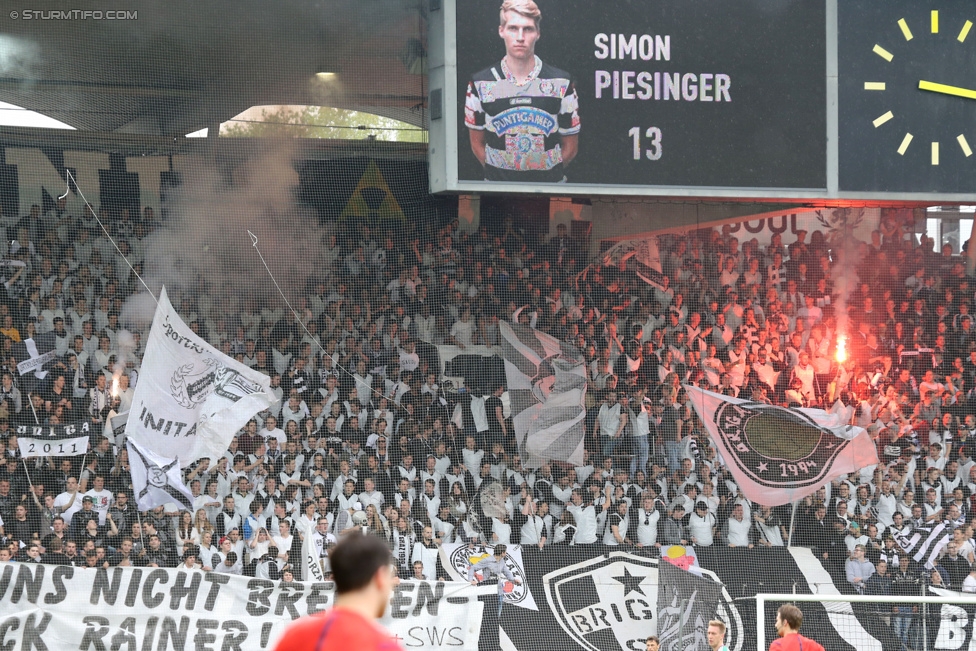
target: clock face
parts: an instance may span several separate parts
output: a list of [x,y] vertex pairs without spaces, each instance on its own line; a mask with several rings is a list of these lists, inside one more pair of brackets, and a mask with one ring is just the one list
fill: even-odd
[[948,0],[940,3],[918,0],[896,0],[888,2],[838,2],[839,182],[841,191],[927,192],[976,193],[976,24],[976,3]]

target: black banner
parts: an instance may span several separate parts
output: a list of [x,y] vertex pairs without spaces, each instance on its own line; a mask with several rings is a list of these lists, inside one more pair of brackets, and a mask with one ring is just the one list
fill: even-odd
[[[591,651],[644,651],[644,639],[658,630],[658,558],[641,550],[617,551],[601,545],[536,549],[527,546],[521,550],[528,584],[539,611],[505,605],[500,622],[501,634],[497,633],[496,607],[486,607],[479,649],[499,649],[499,635],[505,635],[516,649],[587,649]],[[793,555],[786,548],[754,549],[702,548],[696,551],[703,577],[721,583],[721,595],[716,615],[728,625],[727,641],[730,651],[752,651],[756,649],[755,593],[809,593],[814,592]],[[845,638],[857,640],[854,631],[865,632],[852,615],[844,619],[845,637],[838,632],[821,603],[800,603],[805,616],[804,632],[830,650],[855,649]],[[767,604],[767,644],[776,637],[773,625],[778,604]],[[799,550],[806,561],[811,561],[826,576],[808,550]]]

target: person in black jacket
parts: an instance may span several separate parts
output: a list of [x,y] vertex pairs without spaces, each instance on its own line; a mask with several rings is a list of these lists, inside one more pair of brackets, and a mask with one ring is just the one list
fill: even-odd
[[970,564],[968,560],[958,554],[958,544],[953,541],[947,544],[946,551],[946,555],[942,558],[940,562],[947,572],[949,581],[949,587],[954,590],[961,590],[962,583],[968,575],[970,570]]
[[158,534],[151,534],[148,539],[148,545],[141,560],[144,565],[150,567],[168,568],[176,565],[170,554],[161,544]]
[[[920,576],[911,566],[911,560],[907,554],[903,554],[899,558],[898,568],[892,573],[892,596],[920,596],[924,588]],[[893,617],[895,634],[904,646],[911,648],[917,647],[913,638],[918,637],[918,631],[912,631],[912,624],[918,613],[918,606],[901,604],[894,607],[895,616]]]
[[72,565],[67,556],[63,553],[63,544],[61,539],[57,538],[53,538],[45,549],[42,559],[45,564],[58,565]]

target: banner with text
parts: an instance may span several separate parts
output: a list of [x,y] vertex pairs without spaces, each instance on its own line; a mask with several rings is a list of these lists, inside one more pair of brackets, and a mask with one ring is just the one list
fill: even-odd
[[[331,608],[334,586],[328,582],[287,583],[181,569],[117,568],[102,570],[14,563],[0,565],[0,649],[53,649],[182,651],[192,649],[259,651],[271,649],[289,621]],[[506,599],[499,619],[497,585],[472,586],[465,581],[435,582],[402,581],[395,589],[382,622],[406,649],[540,651],[547,649],[602,651],[642,651],[645,637],[667,630],[670,612],[658,609],[663,581],[657,549],[611,548],[600,545],[513,548],[521,553],[518,577],[537,609]],[[846,593],[846,580],[835,586],[819,560],[803,548],[737,549],[714,546],[696,549],[702,579],[713,583],[720,596],[713,614],[728,625],[726,643],[731,651],[754,651],[756,637],[755,593]],[[803,606],[804,618],[825,648],[841,651],[887,649],[892,628],[850,609],[827,611],[821,604],[809,603]],[[948,642],[972,639],[973,618],[972,613],[951,621],[934,619],[929,629],[933,649],[955,648]],[[673,547],[665,553],[675,561],[685,548]],[[776,613],[766,613],[770,628]],[[945,613],[960,613],[949,606]]]
[[[284,583],[209,572],[166,569],[114,568],[108,570],[27,564],[7,564],[0,573],[0,645],[4,648],[39,649],[155,649],[159,651],[183,651],[187,649],[233,649],[241,651],[272,649],[289,621],[332,608],[334,596],[333,583]],[[482,622],[479,595],[494,594],[493,588],[475,588],[466,583],[436,583],[405,581],[397,585],[382,623],[410,649],[477,651]]]

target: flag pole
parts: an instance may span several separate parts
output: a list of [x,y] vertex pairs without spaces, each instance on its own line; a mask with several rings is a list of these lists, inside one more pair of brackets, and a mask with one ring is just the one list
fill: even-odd
[[141,521],[141,515],[137,503],[136,508],[137,519],[140,526],[140,540],[142,547],[143,553],[145,549],[144,533],[143,528]]
[[[25,472],[32,494],[34,494],[34,487],[30,476],[29,469],[26,458],[22,457],[22,461],[25,468]],[[36,425],[40,425],[39,419],[35,408],[33,404],[32,396],[31,392],[28,392],[28,398]]]
[[797,508],[798,501],[794,501],[792,504],[792,510],[791,515],[789,532],[787,544],[787,548],[791,547],[792,538],[794,530],[795,517]]

